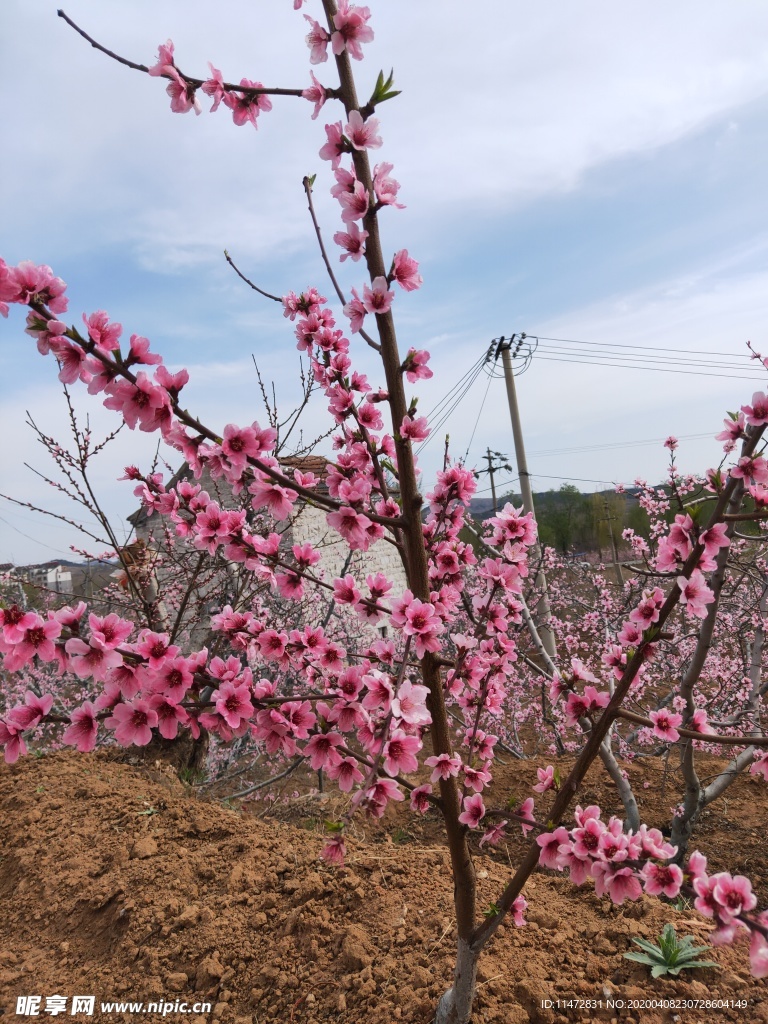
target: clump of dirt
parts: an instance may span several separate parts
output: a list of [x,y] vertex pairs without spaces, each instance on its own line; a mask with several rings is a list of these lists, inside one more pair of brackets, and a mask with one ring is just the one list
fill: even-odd
[[[332,1021],[336,1024],[429,1024],[440,995],[450,984],[455,939],[447,852],[428,821],[419,833],[406,832],[396,809],[350,844],[346,868],[336,870],[317,859],[325,840],[311,829],[202,801],[165,766],[141,767],[117,762],[104,752],[85,756],[70,752],[23,760],[0,771],[0,1013],[15,1018],[17,996],[42,996],[50,996],[95,995],[94,1015],[62,1018],[98,1021],[163,1019],[160,1014],[100,1011],[103,1001],[211,1003],[206,1014],[169,1014],[164,1019],[231,1024],[317,1024]],[[650,980],[646,969],[623,958],[634,936],[655,939],[667,921],[705,943],[709,925],[689,909],[682,912],[649,897],[617,908],[556,874],[540,872],[525,887],[530,906],[526,928],[503,925],[482,960],[474,1021],[478,1024],[616,1020],[660,1024],[677,1019],[737,1022],[768,1021],[768,985],[750,978],[745,946],[717,948],[711,956],[720,967],[692,971],[677,980]],[[515,845],[477,858],[481,905],[490,906],[514,867]],[[746,1007],[694,1011],[630,1007],[637,1000],[746,1000]],[[302,802],[307,821],[324,818],[323,797],[308,797]],[[535,762],[524,762],[524,775],[535,779]],[[608,999],[627,1003],[609,1008]]]

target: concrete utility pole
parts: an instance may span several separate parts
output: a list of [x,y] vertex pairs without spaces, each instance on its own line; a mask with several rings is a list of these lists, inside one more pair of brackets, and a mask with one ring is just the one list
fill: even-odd
[[[534,503],[526,457],[516,392],[512,361],[525,341],[526,334],[514,335],[508,340],[503,337],[499,338],[494,357],[494,361],[501,354],[506,385],[520,485],[524,511],[535,515]],[[535,618],[545,650],[555,664],[557,657],[554,635],[549,624],[551,614],[545,572],[541,569],[537,573],[536,582],[541,591],[541,597],[536,607]],[[541,548],[537,542],[531,550],[531,556],[534,562],[539,562],[541,557]],[[514,351],[510,351],[518,338]]]
[[[504,469],[512,473],[512,469],[507,462],[507,456],[499,452],[492,452],[489,447],[485,456],[489,469],[478,471],[478,475],[482,473],[488,473],[490,478],[490,483],[492,494],[493,510],[494,514],[498,514],[498,504],[494,478],[494,474],[499,470]],[[496,466],[493,461],[494,457],[501,460]]]

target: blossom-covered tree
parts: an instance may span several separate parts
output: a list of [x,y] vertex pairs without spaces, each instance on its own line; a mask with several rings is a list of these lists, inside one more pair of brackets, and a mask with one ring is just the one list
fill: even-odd
[[[401,205],[392,163],[371,164],[370,153],[383,147],[377,108],[397,94],[382,73],[368,101],[359,100],[352,68],[373,36],[370,10],[344,0],[322,0],[323,23],[306,14],[311,65],[335,64],[336,84],[290,89],[267,88],[251,78],[229,83],[214,65],[206,79],[181,72],[170,40],[161,46],[154,67],[122,62],[166,81],[173,112],[199,111],[201,91],[239,126],[253,125],[272,108],[270,96],[303,96],[317,117],[328,100],[341,103],[338,119],[326,125],[321,157],[330,164],[342,227],[334,236],[342,259],[365,264],[364,280],[346,296],[337,280],[311,205],[314,179],[303,182],[326,266],[353,339],[315,286],[283,296],[282,309],[324,395],[336,430],[323,488],[313,473],[286,469],[276,457],[274,431],[256,422],[210,427],[188,412],[180,398],[189,374],[170,371],[145,338],[135,334],[121,346],[122,328],[101,311],[83,317],[83,328],[65,323],[66,285],[46,265],[0,263],[0,312],[15,304],[28,307],[27,329],[42,354],[55,356],[63,382],[83,384],[132,429],[156,433],[191,467],[193,478],[174,482],[157,473],[137,474],[145,504],[193,549],[220,555],[292,600],[312,591],[329,595],[365,623],[384,624],[389,633],[345,650],[321,625],[287,628],[283,617],[260,604],[241,611],[227,605],[211,617],[212,645],[183,648],[166,629],[69,607],[43,614],[11,604],[0,611],[0,652],[11,673],[39,663],[87,682],[90,696],[76,706],[59,706],[55,694],[29,692],[0,719],[0,741],[10,762],[25,752],[26,738],[47,721],[63,723],[63,742],[89,752],[104,728],[122,745],[146,745],[153,733],[207,732],[228,743],[248,734],[270,754],[305,758],[351,794],[348,813],[335,827],[323,854],[331,863],[344,861],[346,828],[355,813],[380,817],[391,802],[408,800],[415,814],[434,808],[443,818],[453,877],[458,940],[454,980],[437,1007],[438,1023],[465,1024],[472,1010],[478,957],[506,915],[524,925],[524,883],[538,865],[568,871],[576,884],[592,876],[597,890],[619,903],[645,892],[673,895],[687,886],[701,911],[715,920],[720,942],[750,935],[753,972],[768,975],[768,915],[758,914],[748,879],[707,872],[705,859],[694,853],[684,867],[672,862],[676,848],[653,829],[603,819],[599,807],[575,808],[571,827],[562,823],[592,760],[610,752],[610,734],[643,668],[674,635],[678,611],[705,621],[716,598],[718,564],[732,542],[728,526],[742,515],[747,494],[756,502],[768,474],[762,450],[764,396],[746,409],[731,438],[741,445],[737,461],[710,473],[707,513],[668,530],[657,584],[637,594],[612,646],[608,684],[576,658],[565,672],[548,663],[527,606],[528,550],[537,542],[535,521],[509,505],[488,521],[479,553],[460,536],[476,480],[470,468],[447,460],[423,503],[413,446],[430,432],[406,386],[431,376],[427,352],[399,350],[393,314],[406,294],[422,284],[418,264],[405,248],[385,257],[379,221]],[[473,848],[500,840],[506,826],[488,806],[497,724],[521,676],[516,626],[528,624],[534,654],[550,677],[549,700],[565,702],[564,726],[586,732],[572,772],[560,785],[542,825],[531,796],[510,819],[536,836],[488,918],[478,915]],[[277,529],[264,535],[252,529],[249,510],[283,522],[302,501],[323,508],[328,525],[354,552],[389,545],[402,561],[408,585],[399,593],[384,573],[324,578],[312,545],[286,547]],[[692,716],[656,707],[649,725],[663,741],[704,735]],[[238,508],[224,509],[199,483],[205,472],[248,500]],[[379,354],[383,380],[375,385],[353,365],[358,342]],[[543,770],[538,791],[553,789],[554,774]]]

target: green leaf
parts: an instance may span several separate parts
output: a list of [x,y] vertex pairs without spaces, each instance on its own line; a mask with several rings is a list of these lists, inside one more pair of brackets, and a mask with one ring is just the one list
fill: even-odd
[[369,102],[371,106],[375,106],[400,94],[400,90],[393,90],[392,87],[394,81],[393,74],[393,69],[385,81],[383,71],[379,72],[374,90]]

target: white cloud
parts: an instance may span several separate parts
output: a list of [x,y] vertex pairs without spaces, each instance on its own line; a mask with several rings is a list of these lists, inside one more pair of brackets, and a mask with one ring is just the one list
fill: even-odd
[[[574,188],[585,171],[619,156],[653,150],[700,128],[764,94],[768,60],[768,7],[755,1],[728,6],[649,0],[641,5],[608,5],[597,0],[540,4],[492,0],[475,19],[458,0],[388,0],[372,7],[377,37],[359,71],[362,95],[378,68],[394,66],[403,95],[380,110],[387,158],[395,162],[409,206],[401,224],[448,216],[459,220],[479,206],[516,204],[533,195]],[[278,247],[284,255],[312,244],[300,183],[305,172],[318,169],[323,117],[311,124],[308,103],[275,98],[273,113],[261,116],[259,132],[231,127],[224,107],[216,117],[171,116],[161,82],[121,67],[92,49],[38,0],[14,0],[4,19],[17,44],[5,54],[2,87],[7,94],[24,81],[23,100],[7,108],[5,136],[16,172],[6,187],[5,204],[10,240],[35,223],[57,252],[108,240],[130,245],[139,264],[157,271],[178,270],[218,259],[223,244],[262,261]],[[305,24],[285,0],[258,5],[232,0],[225,17],[201,0],[138,0],[128,9],[81,0],[68,13],[96,38],[125,56],[151,63],[158,43],[172,35],[180,67],[203,75],[210,59],[231,78],[255,77],[269,84],[308,85]],[[317,70],[325,82],[334,79],[330,63]]]
[[[501,238],[505,213],[543,196],[577,189],[587,172],[622,157],[638,159],[722,121],[716,145],[722,152],[743,146],[742,108],[765,96],[768,67],[768,6],[755,0],[728,5],[659,0],[617,5],[598,0],[541,4],[490,0],[475,15],[457,0],[370,0],[377,37],[358,73],[362,96],[380,68],[393,68],[402,95],[379,111],[385,144],[379,158],[393,161],[408,209],[387,218],[382,230],[401,247],[414,232],[453,277],[450,289],[428,277],[424,291],[402,303],[399,328],[403,343],[432,348],[436,379],[424,389],[421,408],[429,410],[487,343],[465,328],[469,311],[489,319],[508,310],[504,296],[488,296],[488,261],[469,262],[460,245],[442,248],[452,226],[458,238],[469,237],[478,218],[497,213]],[[320,269],[301,186],[302,175],[320,170],[315,198],[328,243],[338,221],[337,205],[327,197],[328,169],[316,156],[331,108],[311,123],[308,103],[277,99],[257,131],[232,126],[224,109],[216,117],[172,116],[161,82],[128,70],[91,49],[40,0],[8,0],[3,13],[9,46],[0,69],[6,166],[14,167],[4,183],[3,232],[6,258],[48,261],[74,286],[70,269],[114,255],[113,284],[135,288],[125,299],[140,332],[188,342],[194,365],[189,405],[217,425],[261,416],[255,375],[246,353],[263,338],[257,355],[266,380],[277,379],[282,409],[294,401],[296,366],[290,328],[268,304],[253,304],[221,260],[225,245],[256,283],[281,291],[319,278]],[[306,24],[288,0],[230,0],[224,16],[205,0],[137,0],[122,6],[91,0],[69,0],[68,13],[102,43],[133,59],[152,63],[157,45],[172,35],[180,67],[200,75],[210,59],[230,78],[254,77],[271,85],[308,85]],[[557,336],[683,347],[738,347],[766,321],[765,276],[750,269],[766,243],[760,238],[752,246],[673,271],[643,291],[626,287],[589,305],[575,301],[557,317],[525,328]],[[558,437],[595,442],[606,436],[629,439],[717,428],[723,409],[745,399],[748,383],[539,363],[521,380],[521,402],[531,449],[552,447]],[[63,434],[55,389],[22,384],[2,408],[3,429],[18,441],[5,456],[4,488],[44,502],[52,495],[20,469],[33,444],[18,427],[25,407]],[[472,449],[511,450],[503,389],[493,383]],[[629,460],[601,454],[599,467],[573,456],[550,472],[624,477]],[[473,394],[450,426],[458,452],[465,446],[481,399]],[[135,287],[136,269],[168,279],[167,309]],[[138,460],[152,439],[125,432],[119,463]],[[640,471],[653,478],[663,472],[663,462],[642,456]],[[313,404],[306,431],[319,433],[325,417]],[[227,303],[217,334],[209,327],[221,302]],[[111,495],[115,492],[112,468],[98,481]],[[359,280],[363,270],[346,264],[343,280]],[[331,63],[315,70],[323,82],[334,80]],[[113,501],[121,516],[133,506],[130,497]],[[423,461],[429,478],[440,459],[431,454]],[[91,403],[95,425],[107,420],[97,403]],[[221,350],[227,332],[243,347]],[[369,351],[363,350],[362,369],[373,370]]]

